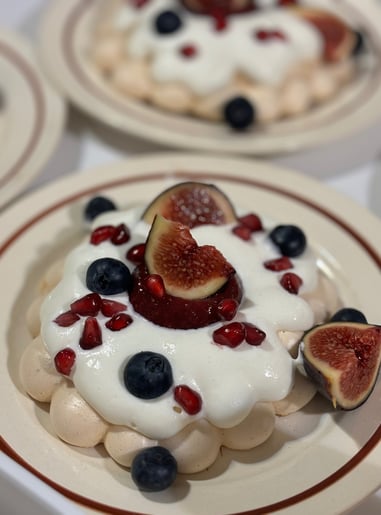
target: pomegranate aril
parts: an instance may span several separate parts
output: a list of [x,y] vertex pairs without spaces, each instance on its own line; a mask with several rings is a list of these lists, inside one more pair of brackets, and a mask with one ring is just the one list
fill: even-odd
[[254,325],[249,323],[245,323],[245,339],[246,341],[249,345],[258,346],[264,341],[266,337],[266,333]]
[[160,275],[156,274],[152,274],[147,277],[146,282],[146,287],[149,292],[155,297],[158,298],[162,298],[165,294],[165,288],[162,277]]
[[140,9],[141,8],[150,1],[148,0],[133,0],[133,5],[136,9]]
[[197,49],[194,45],[185,45],[180,48],[180,52],[183,56],[189,58],[194,57],[198,54]]
[[70,311],[67,311],[57,316],[53,321],[58,325],[61,327],[68,327],[72,325],[80,319],[80,317],[76,314]]
[[55,367],[58,372],[64,375],[69,376],[71,372],[75,362],[76,356],[75,352],[70,348],[65,348],[57,353],[54,358]]
[[184,410],[184,411],[190,415],[195,415],[201,410],[202,402],[201,396],[195,391],[186,385],[177,385],[174,390],[174,397],[176,401]]
[[264,41],[270,38],[270,32],[267,30],[261,29],[255,31],[255,37],[259,40]]
[[98,245],[103,242],[110,239],[113,235],[115,231],[115,227],[111,225],[104,225],[106,226],[102,226],[98,227],[92,231],[90,238],[90,243],[94,245]]
[[281,41],[286,41],[287,39],[286,35],[281,31],[279,30],[274,30],[271,34],[272,37],[276,39],[283,40]]
[[72,312],[82,316],[96,316],[100,309],[102,300],[98,293],[91,293],[73,302],[70,306]]
[[126,254],[126,258],[135,264],[139,264],[143,262],[144,258],[145,250],[145,245],[144,243],[140,243],[133,246],[128,250]]
[[251,233],[252,233],[251,229],[246,226],[242,224],[243,225],[238,225],[234,227],[233,226],[232,232],[241,239],[245,241],[249,241],[251,238]]
[[216,329],[213,333],[213,339],[215,343],[233,348],[234,348],[241,344],[245,339],[245,334],[246,332],[244,324],[239,322],[233,322]]
[[106,327],[112,331],[119,331],[125,328],[130,325],[133,321],[132,317],[129,315],[125,313],[120,313],[113,315],[105,324]]
[[239,218],[239,222],[243,225],[247,227],[253,232],[259,231],[263,230],[263,227],[262,222],[259,216],[253,213],[250,213],[246,215]]
[[96,318],[92,317],[86,318],[82,334],[80,338],[79,344],[81,348],[87,350],[92,349],[102,344],[102,333]]
[[223,299],[218,305],[217,309],[221,319],[229,321],[233,319],[237,312],[238,306],[238,302],[234,299]]
[[287,272],[281,277],[280,282],[281,286],[290,293],[293,294],[297,294],[303,282],[301,278],[298,275],[291,272]]
[[124,304],[119,302],[106,299],[102,299],[101,302],[101,312],[104,316],[109,317],[111,317],[116,314],[126,310],[127,306]]
[[264,262],[264,267],[269,270],[277,272],[282,271],[293,268],[293,264],[287,256],[282,256],[282,257],[270,260]]
[[114,232],[114,233],[111,237],[111,242],[115,245],[121,245],[129,241],[130,237],[130,232],[126,225],[125,224],[121,224],[117,226],[116,225]]

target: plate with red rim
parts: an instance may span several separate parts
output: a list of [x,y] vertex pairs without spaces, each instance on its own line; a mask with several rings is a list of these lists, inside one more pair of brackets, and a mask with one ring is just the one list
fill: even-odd
[[65,105],[62,99],[50,85],[37,64],[37,60],[29,43],[12,31],[0,29],[0,88],[2,99],[0,114],[0,209],[21,193],[42,169],[52,155],[62,133],[65,121]]
[[[354,0],[345,0],[328,3],[348,16],[355,27],[366,33],[369,49],[366,65],[361,67],[361,74],[332,101],[297,118],[282,121],[248,132],[234,132],[221,123],[212,123],[185,116],[168,113],[138,101],[123,97],[105,84],[91,64],[86,52],[91,42],[92,25],[99,0],[53,0],[47,9],[42,19],[39,33],[41,61],[47,74],[59,90],[74,104],[89,115],[113,128],[165,146],[186,149],[192,149],[255,155],[271,155],[301,151],[305,149],[323,146],[328,143],[352,136],[363,129],[371,127],[379,120],[381,111],[381,94],[379,86],[381,71],[380,61],[381,41],[379,30],[381,19],[381,6],[374,0],[364,0],[360,5]],[[320,0],[320,3],[327,4],[327,0]]]
[[1,258],[0,276],[6,300],[0,313],[1,342],[4,359],[0,361],[0,385],[3,407],[8,416],[0,418],[0,449],[47,484],[86,509],[118,514],[145,513],[163,514],[196,513],[200,514],[275,513],[304,514],[309,510],[335,514],[351,508],[380,486],[381,441],[381,384],[379,380],[367,403],[353,412],[336,412],[319,396],[303,410],[280,421],[280,425],[269,441],[253,451],[237,452],[224,450],[214,465],[200,474],[179,477],[168,491],[143,495],[135,486],[128,471],[111,461],[101,445],[93,449],[80,449],[64,444],[52,432],[46,407],[31,400],[23,391],[17,371],[21,353],[30,340],[25,323],[25,312],[36,294],[37,284],[47,267],[67,252],[86,232],[82,215],[84,206],[90,197],[100,193],[113,199],[121,209],[141,202],[146,204],[167,186],[183,180],[198,180],[215,184],[228,194],[235,205],[285,223],[297,223],[302,226],[317,254],[321,268],[336,284],[344,303],[361,309],[372,323],[379,322],[378,293],[381,287],[381,221],[366,210],[313,179],[258,161],[179,153],[139,157],[69,176],[31,194],[1,214],[0,254]]

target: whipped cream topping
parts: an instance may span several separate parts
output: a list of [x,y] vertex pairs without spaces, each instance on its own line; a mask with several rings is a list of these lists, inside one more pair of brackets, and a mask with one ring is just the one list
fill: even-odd
[[[131,231],[131,241],[117,247],[108,241],[95,246],[85,241],[70,253],[66,260],[62,279],[44,301],[41,311],[41,336],[52,358],[61,350],[70,346],[76,354],[75,366],[70,377],[81,396],[109,423],[130,427],[156,440],[170,437],[195,420],[205,418],[217,427],[226,428],[235,426],[247,416],[258,401],[278,401],[288,394],[293,384],[294,362],[278,337],[277,331],[304,331],[314,323],[313,311],[301,296],[288,293],[279,284],[280,274],[264,269],[263,262],[280,256],[279,252],[270,241],[265,231],[254,233],[251,241],[244,241],[232,233],[232,226],[199,226],[191,231],[199,245],[215,245],[235,268],[243,283],[244,298],[234,320],[246,321],[257,326],[267,334],[266,340],[258,347],[243,343],[237,348],[224,347],[213,342],[212,334],[223,322],[199,329],[177,330],[156,326],[134,311],[126,293],[102,297],[127,304],[127,312],[133,319],[133,323],[117,333],[105,328],[106,318],[100,313],[97,318],[102,331],[103,344],[90,350],[85,350],[78,346],[85,318],[68,327],[61,327],[52,321],[60,314],[67,311],[73,301],[90,293],[86,286],[86,272],[89,265],[99,257],[113,257],[127,263],[132,272],[134,265],[125,260],[126,251],[134,245],[145,241],[150,227],[140,219],[142,209],[135,208],[122,212],[112,212],[98,218],[95,226],[125,223]],[[171,389],[156,399],[142,400],[129,393],[123,382],[123,370],[129,359],[139,351],[152,351],[164,355],[171,364],[175,386],[184,383],[200,394],[203,408],[195,415],[189,415],[178,408]],[[317,261],[309,248],[301,256],[292,259],[293,271],[304,280],[300,293],[314,291],[318,281]]]
[[[195,94],[205,95],[224,87],[239,73],[243,73],[253,80],[262,83],[277,86],[301,63],[317,59],[321,56],[323,45],[322,37],[315,28],[288,9],[274,7],[230,16],[224,30],[217,31],[212,17],[193,13],[183,8],[177,0],[154,0],[137,7],[131,2],[125,2],[124,6],[116,13],[113,22],[115,29],[126,31],[126,51],[133,58],[149,58],[152,76],[158,82],[172,81],[186,83]],[[170,34],[161,35],[154,29],[154,21],[159,13],[168,10],[174,10],[181,16],[182,28]],[[266,31],[279,34],[264,40],[257,36],[257,31]],[[191,56],[184,56],[181,49],[192,46],[194,50]],[[271,6],[271,2],[262,2],[264,7]]]

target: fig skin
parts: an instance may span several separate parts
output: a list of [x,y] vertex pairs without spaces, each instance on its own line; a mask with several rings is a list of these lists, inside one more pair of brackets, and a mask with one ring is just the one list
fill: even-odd
[[167,293],[173,296],[192,300],[206,298],[218,291],[227,281],[234,272],[234,268],[215,247],[210,245],[198,246],[192,236],[188,227],[178,222],[174,222],[166,219],[160,215],[156,215],[147,239],[144,258],[149,273],[161,276]]
[[146,285],[146,281],[149,274],[145,264],[143,263],[136,267],[133,273],[133,286],[129,296],[132,305],[135,311],[142,315],[143,317],[157,325],[174,329],[194,329],[206,326],[221,320],[221,316],[218,307],[221,301],[227,298],[236,300],[238,304],[241,302],[243,291],[241,282],[236,274],[233,274],[222,288],[213,295],[207,298],[194,300],[184,299],[172,296],[166,293],[161,297],[157,297],[150,292]]
[[234,208],[226,195],[214,185],[189,181],[177,184],[165,190],[152,201],[143,213],[142,219],[149,224],[153,223],[155,215],[159,214],[169,220],[180,222],[190,228],[206,224],[221,225],[236,222],[237,218]]
[[374,388],[377,378],[381,363],[381,327],[362,323],[348,322],[331,322],[314,327],[305,333],[302,341],[301,352],[305,372],[316,385],[320,393],[330,400],[335,408],[346,410],[356,409],[366,401]]

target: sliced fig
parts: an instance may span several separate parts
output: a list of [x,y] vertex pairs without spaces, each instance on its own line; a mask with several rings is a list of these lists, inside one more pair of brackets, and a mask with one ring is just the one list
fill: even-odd
[[227,281],[220,290],[209,297],[202,299],[191,300],[172,296],[167,293],[158,296],[155,290],[151,288],[147,280],[150,276],[144,262],[136,267],[133,273],[133,287],[129,294],[130,301],[135,311],[143,316],[143,317],[157,325],[174,329],[195,329],[207,326],[219,321],[223,318],[220,307],[223,302],[227,299],[233,299],[238,305],[242,298],[242,286],[240,281],[236,274],[233,274]]
[[216,186],[195,182],[186,182],[176,185],[166,190],[156,197],[144,212],[142,218],[151,225],[157,213],[169,220],[179,222],[191,228],[201,225],[209,224],[220,225],[231,223],[236,221],[236,217],[234,209],[228,198]]
[[332,322],[314,327],[304,335],[302,350],[303,363],[306,373],[316,384],[321,393],[331,400],[334,406],[347,410],[355,409],[365,401],[372,391],[376,381],[381,361],[381,327],[361,323],[347,322]]
[[160,276],[164,284],[165,290],[168,294],[185,299],[198,299],[205,298],[213,294],[221,288],[235,271],[220,252],[213,246],[207,245],[199,246],[192,236],[188,227],[178,222],[174,222],[166,219],[160,215],[156,215],[146,242],[145,255],[145,261],[149,273]]
[[324,42],[324,54],[323,56],[326,61],[333,62],[339,61],[351,55],[356,44],[357,38],[355,32],[349,27],[345,21],[332,13],[318,8],[303,6],[292,7],[293,12],[314,26],[318,30],[322,37]]

